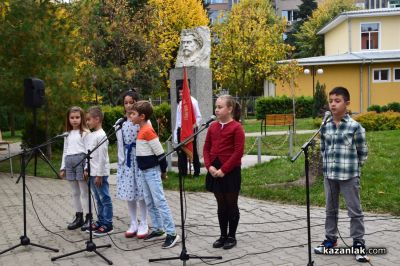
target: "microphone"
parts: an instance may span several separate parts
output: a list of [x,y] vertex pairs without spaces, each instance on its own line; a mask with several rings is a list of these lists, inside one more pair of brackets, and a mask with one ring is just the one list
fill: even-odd
[[64,132],[64,133],[58,135],[53,138],[64,138],[68,136],[70,134],[68,132]]
[[322,124],[323,125],[325,125],[326,124],[328,120],[332,115],[331,111],[326,111],[324,115],[324,117],[322,121],[323,121]]
[[127,122],[127,117],[122,117],[124,118],[119,118],[116,122],[114,126],[114,128],[117,128],[117,126],[122,127],[122,125],[126,120]]
[[216,116],[214,115],[212,115],[208,121],[202,124],[202,126],[209,126],[210,123],[216,120]]

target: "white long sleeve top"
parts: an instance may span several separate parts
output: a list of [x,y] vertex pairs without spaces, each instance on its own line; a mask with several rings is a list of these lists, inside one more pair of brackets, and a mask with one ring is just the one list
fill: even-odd
[[[98,148],[91,154],[90,165],[90,176],[110,176],[110,167],[108,151],[108,146],[109,142],[107,140]],[[88,134],[87,148],[92,151],[96,146],[106,138],[106,134],[103,129],[99,129],[99,130],[92,132]]]
[[[178,144],[177,129],[181,127],[181,108],[182,102],[181,100],[177,106],[176,115],[176,120],[174,132],[173,137],[174,142]],[[202,116],[198,105],[198,101],[193,97],[191,95],[191,99],[194,110],[194,113],[196,120],[197,127],[201,125]]]
[[81,134],[79,129],[75,130],[70,130],[68,136],[64,138],[64,146],[63,150],[62,161],[60,170],[64,170],[65,168],[65,159],[67,155],[73,155],[82,153],[86,154],[87,152],[86,144],[88,132],[85,131]]

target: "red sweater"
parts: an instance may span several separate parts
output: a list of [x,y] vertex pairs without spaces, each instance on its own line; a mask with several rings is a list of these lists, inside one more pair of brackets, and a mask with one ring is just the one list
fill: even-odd
[[208,170],[214,160],[218,157],[222,165],[221,170],[224,174],[231,172],[235,167],[241,166],[241,159],[243,155],[244,150],[245,136],[244,131],[240,123],[234,120],[224,125],[221,130],[221,125],[218,121],[211,124],[208,130],[203,150],[204,162],[207,169]]

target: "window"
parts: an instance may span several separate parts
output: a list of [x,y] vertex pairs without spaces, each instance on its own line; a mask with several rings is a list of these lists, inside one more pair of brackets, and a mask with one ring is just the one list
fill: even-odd
[[373,81],[376,82],[389,82],[390,80],[390,68],[385,68],[383,69],[373,69]]
[[393,81],[395,81],[400,82],[400,68],[394,68],[393,71]]
[[378,23],[362,23],[361,26],[361,49],[364,50],[379,49],[379,36],[380,24]]
[[290,25],[293,21],[297,21],[298,17],[298,11],[296,10],[282,10],[281,16],[285,18],[286,18],[286,19],[289,23]]

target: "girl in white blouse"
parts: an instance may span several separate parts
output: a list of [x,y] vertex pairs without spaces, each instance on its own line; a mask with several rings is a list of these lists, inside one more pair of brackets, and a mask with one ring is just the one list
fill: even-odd
[[[84,180],[83,175],[85,162],[84,158],[86,154],[86,144],[85,139],[89,131],[87,128],[83,109],[75,106],[68,109],[66,120],[66,130],[69,134],[64,140],[64,146],[62,159],[62,163],[60,171],[60,177],[68,179],[72,192],[73,205],[76,212],[74,220],[68,224],[68,229],[73,230],[81,227],[81,231],[85,231],[89,225],[88,188],[87,184]],[[86,216],[84,221],[83,214],[85,210]]]

